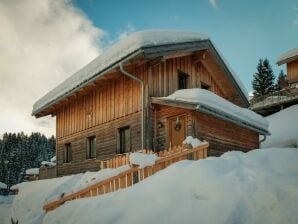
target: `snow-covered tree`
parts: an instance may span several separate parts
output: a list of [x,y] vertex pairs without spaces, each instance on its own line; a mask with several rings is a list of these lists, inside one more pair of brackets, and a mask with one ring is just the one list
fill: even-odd
[[263,59],[260,59],[258,64],[257,67],[257,71],[253,76],[252,86],[254,91],[254,96],[263,96],[268,94],[274,91],[274,81],[275,77],[270,64],[267,58]]

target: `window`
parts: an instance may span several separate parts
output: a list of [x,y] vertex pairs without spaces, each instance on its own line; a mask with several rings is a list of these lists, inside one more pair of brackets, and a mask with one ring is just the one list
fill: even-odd
[[119,148],[118,153],[123,154],[121,153],[126,153],[131,151],[130,134],[130,127],[124,127],[119,129]]
[[72,158],[72,154],[71,143],[66,143],[68,144],[65,144],[64,150],[63,161],[64,163],[68,163],[71,162]]
[[87,148],[86,157],[87,159],[91,159],[96,158],[96,137],[94,136],[90,136],[92,137],[88,137],[87,140]]
[[189,75],[185,73],[181,72],[179,72],[178,77],[178,88],[181,89],[186,89],[187,87],[187,80]]
[[203,89],[210,90],[210,86],[205,83],[201,82],[201,89]]

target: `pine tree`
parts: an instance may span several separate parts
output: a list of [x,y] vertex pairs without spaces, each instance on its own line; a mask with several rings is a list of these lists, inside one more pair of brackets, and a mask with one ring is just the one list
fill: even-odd
[[274,91],[274,78],[275,80],[274,74],[267,58],[264,59],[266,60],[260,59],[259,62],[257,66],[257,71],[253,76],[252,86],[254,91],[254,96],[263,96],[268,94]]
[[278,77],[276,85],[276,90],[280,90],[286,88],[288,86],[288,82],[286,78],[286,74],[282,71],[284,70],[281,70]]

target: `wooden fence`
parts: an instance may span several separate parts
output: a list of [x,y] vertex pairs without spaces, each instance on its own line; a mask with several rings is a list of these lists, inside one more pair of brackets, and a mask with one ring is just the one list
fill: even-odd
[[[162,158],[156,160],[154,165],[143,168],[137,166],[133,166],[128,170],[124,171],[117,175],[106,179],[85,188],[76,192],[68,194],[57,200],[48,203],[43,206],[43,209],[47,212],[53,210],[62,205],[67,201],[73,200],[100,195],[116,191],[119,189],[127,188],[139,182],[148,177],[172,164],[181,160],[188,159],[196,160],[203,159],[207,157],[207,150],[210,144],[206,143],[202,145],[195,148],[189,149],[182,147],[176,147],[172,149],[165,151],[159,153],[158,156]],[[122,165],[129,164],[129,155],[125,155],[121,156],[116,156],[116,158],[107,161],[101,165],[111,168],[115,168]],[[150,153],[152,152],[146,151],[144,153]]]

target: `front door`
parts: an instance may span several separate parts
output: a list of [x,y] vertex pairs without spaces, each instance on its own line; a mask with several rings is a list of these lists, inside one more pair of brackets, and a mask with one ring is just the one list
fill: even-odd
[[168,124],[169,126],[169,146],[175,146],[182,145],[182,142],[185,140],[186,136],[186,115],[181,115],[177,116],[169,118]]

